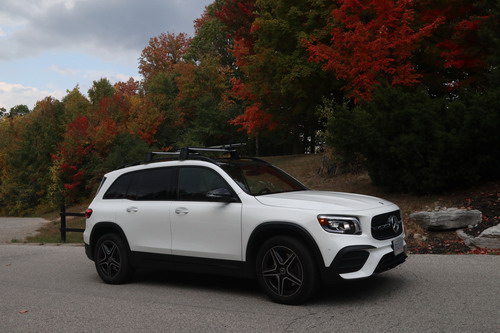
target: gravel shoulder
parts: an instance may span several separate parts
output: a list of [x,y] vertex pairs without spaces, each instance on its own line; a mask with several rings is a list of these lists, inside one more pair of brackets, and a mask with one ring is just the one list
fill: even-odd
[[39,229],[51,221],[41,218],[30,218],[8,217],[0,217],[0,243],[5,243],[20,242],[24,241],[27,237],[35,235]]

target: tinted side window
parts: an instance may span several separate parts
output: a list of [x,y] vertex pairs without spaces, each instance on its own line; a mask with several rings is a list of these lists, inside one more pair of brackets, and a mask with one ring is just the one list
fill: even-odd
[[173,200],[175,195],[171,189],[173,170],[173,168],[155,168],[153,169],[146,169],[133,173],[135,174],[127,194],[127,198],[131,200],[146,201]]
[[188,201],[209,201],[206,197],[207,192],[215,189],[224,188],[228,189],[230,192],[234,192],[226,182],[218,173],[211,169],[198,167],[182,167],[179,171],[178,194],[179,200]]
[[121,176],[117,178],[104,195],[103,198],[106,199],[122,199],[126,198],[128,188],[133,177],[133,173],[129,173]]

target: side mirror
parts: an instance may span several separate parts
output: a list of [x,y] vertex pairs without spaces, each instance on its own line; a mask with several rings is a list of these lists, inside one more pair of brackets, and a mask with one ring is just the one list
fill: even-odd
[[238,201],[228,189],[224,188],[218,188],[207,192],[206,195],[207,198],[212,201],[227,202],[227,203],[232,202],[236,202]]

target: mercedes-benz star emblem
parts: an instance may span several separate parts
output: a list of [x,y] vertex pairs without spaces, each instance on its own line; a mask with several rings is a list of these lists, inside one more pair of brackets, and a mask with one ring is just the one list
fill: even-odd
[[397,216],[393,215],[392,215],[388,218],[388,222],[391,226],[394,232],[394,233],[398,233],[400,229],[400,222]]

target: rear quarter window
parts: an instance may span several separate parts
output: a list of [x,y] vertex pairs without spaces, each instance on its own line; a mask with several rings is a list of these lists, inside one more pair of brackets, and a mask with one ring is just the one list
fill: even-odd
[[134,174],[133,173],[130,173],[119,176],[114,182],[106,192],[103,197],[103,199],[124,199],[126,198],[128,189]]
[[103,197],[103,199],[127,199],[137,201],[149,201],[172,200],[174,199],[175,194],[172,188],[172,181],[174,172],[174,168],[151,168],[124,174],[117,178],[107,191]]

